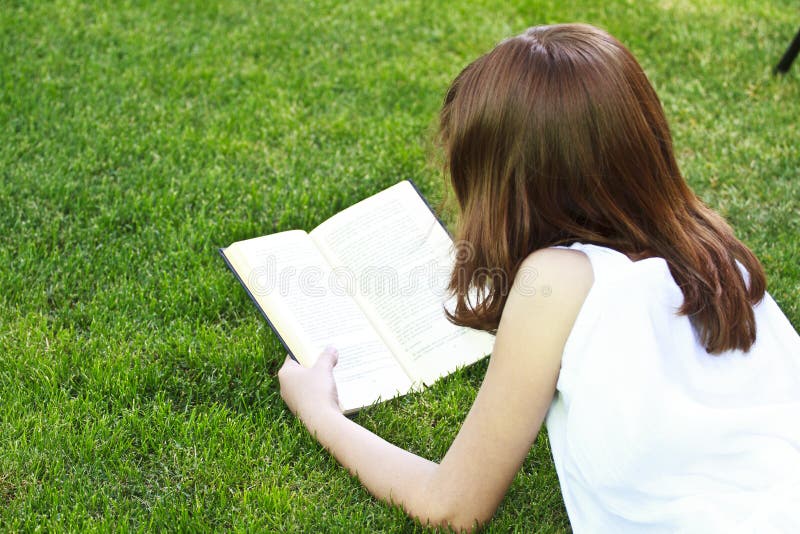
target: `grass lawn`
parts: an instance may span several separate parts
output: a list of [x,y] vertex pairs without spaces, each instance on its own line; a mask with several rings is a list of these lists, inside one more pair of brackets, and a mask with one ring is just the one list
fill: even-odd
[[[691,184],[710,205],[722,212],[765,264],[771,292],[797,329],[800,318],[800,62],[782,79],[769,73],[800,25],[793,1],[738,1],[480,2],[260,2],[100,2],[4,0],[0,6],[0,518],[0,530],[90,530],[395,531],[419,528],[399,511],[375,501],[309,437],[281,404],[274,375],[285,354],[215,250],[241,239],[292,228],[310,228],[345,207],[402,179],[412,178],[435,205],[444,190],[427,141],[446,87],[464,65],[505,37],[538,23],[584,21],[606,27],[634,51],[658,90],[672,126],[680,162]],[[485,362],[451,376],[427,391],[366,410],[356,420],[395,443],[434,460],[443,456],[481,383]],[[569,529],[546,439],[542,433],[488,531],[564,531]]]

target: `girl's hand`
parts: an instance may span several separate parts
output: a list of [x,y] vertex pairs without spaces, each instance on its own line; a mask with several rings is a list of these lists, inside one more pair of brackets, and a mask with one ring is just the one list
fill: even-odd
[[314,366],[306,369],[288,356],[278,373],[281,396],[291,411],[309,427],[310,420],[318,416],[332,413],[341,414],[338,402],[338,394],[333,375],[333,369],[338,359],[338,352],[335,348],[329,347],[322,352]]

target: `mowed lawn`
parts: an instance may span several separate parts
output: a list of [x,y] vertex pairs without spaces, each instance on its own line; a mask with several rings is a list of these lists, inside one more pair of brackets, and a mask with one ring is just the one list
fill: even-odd
[[[765,264],[771,292],[797,329],[800,322],[800,63],[784,78],[770,73],[800,24],[796,5],[791,1],[481,2],[258,2],[95,2],[2,0],[0,8],[0,530],[110,531],[396,531],[421,529],[397,509],[376,502],[317,445],[281,404],[275,375],[285,352],[217,254],[217,246],[289,228],[309,229],[341,209],[400,180],[412,178],[435,206],[444,197],[444,186],[431,142],[437,111],[449,82],[466,64],[504,38],[540,23],[586,21],[609,29],[636,53],[663,100],[684,174],[705,201],[724,215]],[[481,383],[485,362],[447,378],[426,391],[365,410],[355,420],[395,443],[433,460],[443,457]],[[544,432],[536,443],[487,532],[557,532],[570,530]]]

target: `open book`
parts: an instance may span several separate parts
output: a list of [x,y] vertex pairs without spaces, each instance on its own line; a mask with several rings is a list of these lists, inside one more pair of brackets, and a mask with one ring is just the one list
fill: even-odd
[[237,242],[219,251],[293,358],[303,365],[312,366],[325,346],[332,345],[339,350],[339,362],[334,369],[341,409],[347,414],[374,403],[408,393],[477,360],[490,353],[495,339],[490,334],[452,325],[445,316],[446,289],[453,260],[451,238],[412,183],[405,180],[338,213],[309,232],[293,230]]

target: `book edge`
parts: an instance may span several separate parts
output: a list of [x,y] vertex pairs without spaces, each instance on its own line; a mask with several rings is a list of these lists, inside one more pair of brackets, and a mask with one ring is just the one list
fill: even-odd
[[260,305],[244,282],[240,275],[233,266],[225,253],[226,249],[221,247],[217,249],[227,266],[234,275],[253,303],[259,311],[284,348],[292,359],[297,362],[297,359],[264,310]]
[[407,180],[414,190],[419,196],[423,201],[431,213],[450,238],[452,242],[453,236],[444,223],[430,204],[427,199],[422,193],[416,184],[412,179],[407,179]]

